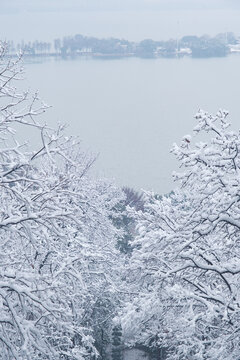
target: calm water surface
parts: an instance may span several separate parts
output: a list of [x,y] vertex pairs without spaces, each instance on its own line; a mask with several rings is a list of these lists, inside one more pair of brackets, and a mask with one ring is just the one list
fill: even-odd
[[239,106],[240,88],[240,56],[230,56],[226,58],[202,59],[183,58],[179,59],[141,59],[137,58],[104,60],[98,59],[47,60],[43,62],[26,63],[26,79],[25,84],[33,89],[39,89],[42,98],[54,107],[48,111],[46,118],[52,125],[60,122],[69,124],[67,132],[79,136],[82,140],[83,148],[100,154],[94,170],[99,175],[115,178],[120,185],[128,185],[138,189],[142,188],[153,190],[159,193],[165,193],[169,191],[175,186],[171,179],[171,172],[177,169],[177,164],[170,152],[173,142],[179,142],[183,135],[190,133],[195,125],[194,115],[199,107],[214,113],[220,108],[224,108],[230,111],[232,123],[235,129],[240,128],[240,110]]

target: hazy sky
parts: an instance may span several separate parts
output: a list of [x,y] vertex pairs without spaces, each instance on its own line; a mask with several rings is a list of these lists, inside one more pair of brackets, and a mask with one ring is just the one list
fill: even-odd
[[240,0],[0,0],[0,32],[3,39],[19,41],[24,40],[37,40],[51,41],[55,38],[70,35],[80,34],[99,37],[115,37],[138,41],[147,38],[151,38],[156,40],[174,38],[186,35],[201,35],[205,34],[214,35],[220,32],[232,31],[240,36]]
[[123,10],[127,11],[132,10],[170,10],[203,9],[216,9],[227,8],[231,9],[240,7],[239,0],[33,0],[0,0],[2,11],[38,11],[42,10],[47,11],[68,10],[77,9],[80,11],[84,10],[103,11],[112,10],[110,11],[119,10]]

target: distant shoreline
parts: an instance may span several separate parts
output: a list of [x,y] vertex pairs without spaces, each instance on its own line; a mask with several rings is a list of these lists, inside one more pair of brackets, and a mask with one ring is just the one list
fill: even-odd
[[146,39],[139,42],[131,42],[127,40],[113,38],[101,39],[93,37],[88,37],[78,34],[79,35],[65,37],[61,39],[55,39],[53,43],[40,41],[28,42],[23,41],[19,44],[15,45],[13,41],[8,41],[9,55],[13,56],[18,52],[22,51],[26,57],[60,57],[64,58],[75,57],[112,58],[138,57],[139,58],[177,58],[186,56],[196,58],[225,57],[233,53],[240,53],[240,38],[231,33],[222,33],[212,37],[205,35],[200,37],[191,35],[185,36],[180,39],[171,39],[167,41],[155,41],[151,39]]
[[[85,59],[103,59],[107,60],[122,59],[130,59],[135,58],[149,60],[166,59],[180,59],[184,58],[197,59],[203,59],[226,58],[232,56],[236,56],[240,55],[240,52],[232,52],[234,53],[230,53],[225,56],[214,56],[208,57],[204,56],[200,57],[193,57],[188,55],[166,56],[138,56],[134,54],[123,54],[125,55],[119,54],[72,54],[64,55],[54,53],[46,54],[38,54],[34,55],[30,54],[23,54],[23,58],[26,59],[51,59],[49,58],[62,60]],[[11,57],[16,57],[19,55],[13,54],[12,54],[8,56]]]

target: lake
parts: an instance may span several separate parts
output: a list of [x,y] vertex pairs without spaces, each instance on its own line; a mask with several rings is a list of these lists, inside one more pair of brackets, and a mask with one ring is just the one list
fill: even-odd
[[172,171],[177,170],[177,164],[170,151],[173,142],[179,142],[184,135],[190,133],[195,125],[194,115],[199,108],[215,113],[220,107],[229,110],[234,129],[240,127],[240,111],[239,107],[240,85],[240,56],[232,55],[225,58],[197,59],[188,58],[172,59],[148,59],[132,58],[116,59],[80,58],[64,60],[60,59],[46,59],[32,62],[26,59],[26,78],[24,85],[34,90],[39,89],[40,94],[44,101],[54,106],[47,112],[46,119],[52,126],[58,122],[69,124],[66,133],[77,135],[82,141],[83,148],[99,154],[95,167],[95,173],[99,176],[114,177],[119,185],[127,185],[138,189],[142,188],[164,194],[174,188],[171,176]]

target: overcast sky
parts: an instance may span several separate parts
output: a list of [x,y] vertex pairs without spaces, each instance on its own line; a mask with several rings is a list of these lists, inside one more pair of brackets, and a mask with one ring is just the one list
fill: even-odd
[[16,41],[27,40],[37,40],[51,41],[55,38],[71,35],[80,34],[99,37],[115,37],[138,41],[147,38],[151,38],[157,40],[174,38],[186,35],[201,35],[205,34],[214,35],[221,32],[231,31],[240,36],[240,0],[0,0],[0,32],[2,38]]
[[232,9],[240,7],[240,0],[0,0],[2,11],[38,11],[42,10],[47,11],[53,11],[78,9],[80,11],[85,10],[101,11],[111,10],[109,11],[120,10],[164,10],[169,9],[167,10],[206,9],[216,9],[227,8]]

